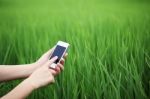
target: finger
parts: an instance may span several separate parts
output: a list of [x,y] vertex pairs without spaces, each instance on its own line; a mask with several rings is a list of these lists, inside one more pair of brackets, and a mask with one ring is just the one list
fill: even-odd
[[58,58],[58,56],[56,56],[50,59],[50,63],[54,63]]
[[49,57],[51,55],[55,48],[55,46],[49,50],[45,53],[46,57]]
[[60,64],[64,65],[65,61],[65,60],[66,59],[62,58],[61,57]]
[[58,57],[56,56],[51,59],[47,61],[46,66],[48,66],[48,67],[57,60]]
[[66,54],[62,57],[65,59],[67,58],[68,54],[69,53],[64,53]]
[[58,75],[60,72],[60,67],[58,66],[56,66],[55,70],[57,73]]
[[50,69],[50,72],[55,76],[58,74],[57,71],[56,71],[52,69]]
[[60,70],[64,70],[64,66],[62,64],[58,63],[57,66],[60,67]]

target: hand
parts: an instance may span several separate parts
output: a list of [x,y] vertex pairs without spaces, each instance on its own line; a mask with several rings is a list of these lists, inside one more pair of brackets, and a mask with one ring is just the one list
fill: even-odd
[[48,61],[42,66],[33,72],[29,77],[28,79],[27,77],[27,81],[30,82],[28,83],[32,85],[34,89],[36,89],[40,87],[44,86],[50,83],[54,83],[54,75],[53,77],[52,72],[55,73],[57,72],[54,70],[49,69],[49,67],[57,58],[57,56],[55,56],[55,57]]
[[62,58],[61,59],[59,63],[57,63],[57,67],[56,65],[55,69],[51,69],[51,70],[55,70],[55,72],[52,71],[53,76],[54,75],[58,75],[62,70],[63,72],[64,68],[65,58],[67,57],[68,53],[65,53],[64,57]]
[[52,48],[43,54],[35,63],[37,66],[38,67],[42,66],[44,64],[49,60],[50,56],[52,53],[55,47]]
[[[53,48],[48,51],[42,55],[38,61],[34,63],[37,65],[35,65],[36,67],[34,68],[38,68],[42,66],[47,62],[48,62],[50,57],[52,53],[55,48],[54,46]],[[64,70],[64,66],[63,66],[66,58],[68,54],[66,52],[64,56],[60,61],[60,64],[59,62],[54,70],[52,69],[51,68],[51,72],[55,75],[59,74],[61,70]],[[55,73],[54,71],[55,69]]]

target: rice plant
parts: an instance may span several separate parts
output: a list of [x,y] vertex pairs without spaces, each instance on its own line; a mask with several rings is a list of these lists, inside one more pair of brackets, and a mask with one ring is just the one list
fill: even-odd
[[[35,62],[45,51],[54,46],[58,40],[69,42],[71,46],[68,51],[69,55],[67,58],[65,65],[65,69],[56,79],[56,83],[36,90],[27,99],[149,99],[150,97],[150,12],[150,4],[148,0],[140,1],[131,0],[131,1],[126,0],[122,1],[116,0],[112,1],[86,0],[76,0],[72,1],[66,0],[63,1],[59,0],[30,0],[32,1],[24,0],[16,0],[12,1],[6,0],[1,0],[0,3],[0,64],[22,64]],[[22,80],[16,80],[12,81],[0,83],[0,96],[4,95],[15,87]]]

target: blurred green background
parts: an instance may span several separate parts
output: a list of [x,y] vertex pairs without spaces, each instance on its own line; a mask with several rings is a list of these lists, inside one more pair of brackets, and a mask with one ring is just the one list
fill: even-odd
[[[150,97],[150,0],[0,0],[0,64],[22,64],[35,62],[43,53],[55,45],[58,40],[62,40],[70,43],[69,55],[66,62],[64,72],[56,78],[56,83],[39,89],[33,92],[27,99],[149,99]],[[0,96],[4,95],[14,88],[21,80],[12,81],[0,83]]]

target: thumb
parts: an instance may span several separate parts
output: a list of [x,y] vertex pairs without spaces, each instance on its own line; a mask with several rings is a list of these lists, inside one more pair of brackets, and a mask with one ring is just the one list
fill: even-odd
[[50,59],[50,63],[54,63],[58,58],[58,56],[56,56]]
[[55,48],[55,46],[49,50],[45,53],[46,57],[50,58],[49,57],[49,55],[50,57]]
[[45,66],[49,66],[48,67],[57,60],[58,57],[56,56],[52,58],[46,62]]
[[58,56],[54,56],[56,57],[51,58],[49,61],[50,64],[54,63],[58,58]]

